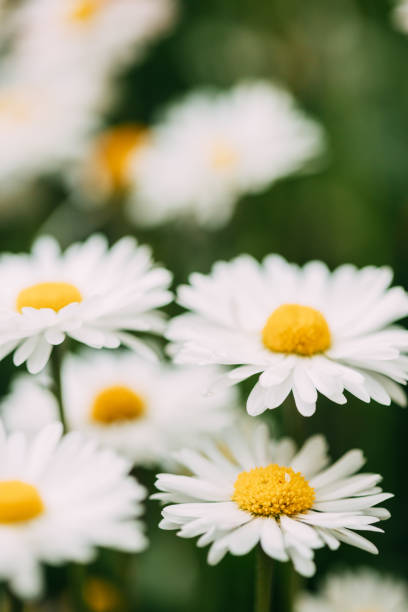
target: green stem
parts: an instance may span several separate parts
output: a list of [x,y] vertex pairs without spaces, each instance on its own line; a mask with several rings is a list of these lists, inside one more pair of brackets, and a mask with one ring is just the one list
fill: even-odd
[[257,551],[256,568],[255,599],[255,605],[254,612],[271,612],[272,585],[273,567],[273,562],[271,558],[266,555],[259,546]]
[[53,384],[53,391],[58,405],[59,417],[63,426],[64,433],[67,433],[68,429],[64,410],[62,394],[62,383],[61,379],[62,363],[65,350],[65,341],[61,344],[54,347],[52,353],[50,361]]
[[7,590],[7,596],[6,594],[8,606],[7,607],[8,612],[23,612],[24,608],[24,602],[19,599],[8,589]]

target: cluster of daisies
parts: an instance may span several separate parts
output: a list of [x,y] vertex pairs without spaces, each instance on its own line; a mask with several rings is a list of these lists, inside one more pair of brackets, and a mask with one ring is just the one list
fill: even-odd
[[[408,295],[400,287],[390,288],[393,273],[387,268],[342,266],[331,273],[322,262],[312,262],[301,268],[271,254],[261,264],[247,256],[216,264],[209,275],[194,274],[178,292],[178,302],[189,311],[168,322],[161,309],[172,300],[170,272],[155,264],[148,249],[127,236],[110,247],[98,234],[61,252],[54,238],[40,237],[29,254],[0,255],[0,357],[11,355],[15,366],[26,363],[27,373],[17,375],[1,407],[3,426],[0,433],[0,575],[20,598],[34,598],[42,592],[42,563],[91,562],[99,546],[139,553],[148,545],[142,515],[147,492],[134,475],[138,466],[168,470],[157,475],[155,498],[164,505],[160,527],[186,538],[198,537],[198,546],[209,546],[208,563],[217,565],[227,553],[243,556],[256,547],[278,562],[290,561],[299,574],[310,577],[316,572],[315,551],[325,546],[335,551],[343,542],[375,554],[378,548],[363,534],[382,532],[377,524],[391,515],[383,505],[393,495],[382,491],[380,474],[360,472],[366,461],[361,449],[350,450],[334,462],[329,458],[327,440],[321,435],[312,436],[299,447],[289,438],[276,439],[257,415],[280,406],[291,392],[300,414],[308,417],[315,411],[318,392],[337,403],[347,402],[346,391],[367,402],[406,402],[401,387],[408,379],[408,332],[394,323],[408,314]],[[384,612],[407,610],[406,588],[374,579],[366,572],[357,586],[349,576],[330,580],[318,597],[301,596],[298,612],[371,609],[371,600]],[[247,401],[247,415],[240,409],[236,384],[252,376],[258,377]],[[163,358],[163,336],[171,341],[167,349],[173,364]],[[349,607],[346,598],[354,602],[356,589],[362,605]]]
[[19,4],[9,3],[3,13],[0,29],[0,45],[8,50],[0,59],[0,138],[9,145],[0,156],[1,205],[8,211],[10,202],[19,201],[24,188],[31,188],[39,177],[57,177],[67,195],[66,204],[89,210],[103,206],[110,212],[120,203],[128,220],[137,226],[155,226],[180,217],[208,228],[216,228],[228,222],[240,197],[262,191],[280,178],[300,171],[311,172],[322,163],[325,146],[324,130],[300,109],[291,94],[276,84],[262,80],[239,82],[229,90],[199,89],[188,94],[183,99],[168,102],[149,126],[133,120],[107,126],[105,117],[118,101],[117,75],[141,60],[149,43],[171,30],[178,13],[175,0],[25,0]]

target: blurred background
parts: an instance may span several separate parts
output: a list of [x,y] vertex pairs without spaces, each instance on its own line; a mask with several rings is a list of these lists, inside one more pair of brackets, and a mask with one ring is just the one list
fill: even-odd
[[[220,229],[207,230],[185,220],[175,220],[149,230],[130,223],[119,206],[112,202],[102,210],[72,205],[69,187],[61,172],[38,177],[16,190],[0,189],[0,243],[2,251],[26,251],[38,233],[51,232],[65,246],[96,231],[104,231],[112,241],[127,233],[152,246],[155,258],[175,273],[175,283],[185,282],[190,271],[208,272],[213,262],[247,252],[259,259],[272,251],[300,264],[312,259],[323,259],[331,268],[348,261],[357,265],[390,265],[395,271],[395,283],[408,287],[407,243],[408,221],[408,81],[405,77],[408,54],[408,37],[394,26],[392,13],[394,4],[385,0],[343,0],[339,2],[289,0],[183,0],[171,27],[151,44],[142,58],[130,62],[110,81],[109,100],[98,118],[106,126],[132,122],[149,125],[165,105],[199,87],[211,85],[226,89],[247,78],[262,78],[281,84],[293,94],[302,108],[322,125],[327,135],[327,153],[318,171],[282,179],[265,192],[241,198],[230,222]],[[228,556],[216,569],[206,566],[206,552],[196,548],[194,542],[157,529],[160,511],[156,502],[148,502],[146,516],[151,547],[133,559],[104,553],[92,567],[74,569],[88,574],[88,605],[97,612],[138,609],[147,612],[203,612],[232,609],[236,612],[251,610],[253,585],[253,555],[241,558]],[[402,408],[365,404],[352,397],[345,406],[333,406],[321,396],[316,416],[303,420],[292,405],[286,406],[285,425],[299,441],[320,430],[327,435],[333,458],[358,445],[368,455],[367,471],[383,473],[385,489],[396,494],[389,505],[393,517],[385,526],[386,534],[373,536],[381,552],[377,558],[345,545],[337,552],[317,551],[318,576],[309,583],[312,590],[329,569],[365,564],[408,579],[408,564],[407,413]],[[66,579],[66,570],[49,570],[49,597],[61,593]],[[9,359],[0,364],[1,394],[7,393],[12,371]],[[142,470],[137,475],[152,489],[155,474]],[[292,580],[282,564],[277,570],[277,580]],[[0,15],[3,21],[18,1],[12,0]],[[9,37],[3,39],[3,58],[7,57]],[[126,590],[115,590],[125,576]],[[172,315],[180,310],[174,305],[168,310]],[[7,150],[8,143],[3,141],[0,148]]]

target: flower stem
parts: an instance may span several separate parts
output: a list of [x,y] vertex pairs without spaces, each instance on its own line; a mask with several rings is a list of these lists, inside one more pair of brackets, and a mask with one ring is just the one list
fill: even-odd
[[7,597],[7,604],[8,604],[6,609],[10,612],[23,612],[24,608],[24,603],[19,599],[8,589],[6,589]]
[[257,551],[256,568],[255,600],[255,605],[254,612],[270,612],[271,610],[272,587],[273,565],[272,559],[266,555],[259,546]]
[[62,391],[61,374],[63,357],[65,352],[65,341],[63,343],[54,347],[53,350],[50,361],[51,367],[51,371],[53,382],[53,390],[58,406],[59,415],[63,428],[64,433],[67,433],[68,429],[63,404]]

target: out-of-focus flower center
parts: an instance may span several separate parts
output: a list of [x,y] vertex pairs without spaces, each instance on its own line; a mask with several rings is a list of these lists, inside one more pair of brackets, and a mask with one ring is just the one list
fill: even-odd
[[266,467],[258,467],[248,471],[244,471],[239,474],[235,482],[232,500],[236,502],[241,509],[256,515],[277,517],[281,515],[293,515],[307,511],[312,507],[315,496],[314,490],[300,473],[295,473],[291,467],[282,467],[276,464],[271,464]]
[[123,602],[119,591],[113,584],[99,578],[91,577],[86,582],[84,586],[84,599],[89,609],[94,612],[114,612],[117,610],[122,609]]
[[326,351],[331,345],[331,333],[327,322],[322,313],[312,307],[295,304],[285,304],[278,307],[269,317],[262,331],[262,339],[265,347],[274,352],[298,354],[305,356],[309,356]]
[[102,182],[108,182],[111,191],[121,191],[127,188],[129,184],[128,168],[131,157],[145,146],[149,137],[149,131],[145,128],[136,124],[128,124],[113,128],[102,133],[96,141],[89,162],[89,177],[92,182],[97,183],[99,179]]
[[20,481],[16,480],[14,481],[4,481],[0,482],[0,523],[6,524],[24,522],[35,518],[44,512],[44,505],[38,490],[33,485]]
[[102,5],[106,3],[107,0],[76,0],[69,14],[69,20],[76,22],[86,22],[92,19],[102,7]]
[[104,389],[98,394],[94,400],[91,411],[91,419],[99,424],[107,425],[135,420],[143,416],[146,410],[146,405],[143,398],[128,387],[119,385],[114,385]]
[[237,163],[238,159],[238,155],[235,149],[227,143],[221,140],[214,143],[211,152],[211,164],[215,170],[227,170],[233,168]]
[[22,122],[30,115],[30,107],[22,93],[23,92],[7,91],[2,91],[0,94],[0,117],[17,122]]
[[16,309],[21,313],[23,308],[28,307],[37,309],[46,308],[50,308],[57,312],[66,306],[72,303],[78,303],[82,301],[82,296],[79,290],[73,284],[62,282],[43,282],[28,287],[21,290],[17,297],[16,304]]

